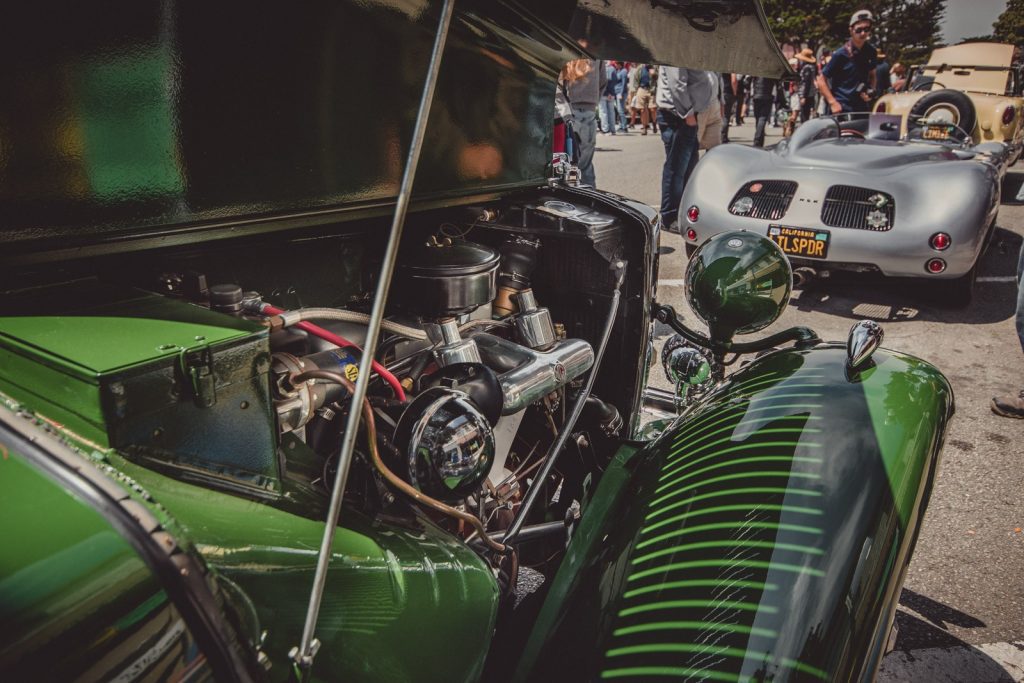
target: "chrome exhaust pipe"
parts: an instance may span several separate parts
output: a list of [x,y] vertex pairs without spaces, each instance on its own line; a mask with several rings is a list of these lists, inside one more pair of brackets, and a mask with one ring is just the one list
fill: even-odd
[[498,380],[503,392],[503,416],[517,413],[586,372],[594,363],[594,351],[589,343],[578,339],[570,339],[557,342],[547,351],[537,351],[487,333],[472,334],[483,363],[499,373]]
[[793,284],[795,288],[798,287],[802,288],[805,287],[818,278],[818,272],[813,268],[804,266],[794,269],[793,274]]

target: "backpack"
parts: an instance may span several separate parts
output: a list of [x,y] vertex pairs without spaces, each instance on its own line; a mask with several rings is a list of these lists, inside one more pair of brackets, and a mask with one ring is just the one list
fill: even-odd
[[641,67],[641,71],[639,79],[639,88],[650,89],[650,76],[649,69],[645,66]]

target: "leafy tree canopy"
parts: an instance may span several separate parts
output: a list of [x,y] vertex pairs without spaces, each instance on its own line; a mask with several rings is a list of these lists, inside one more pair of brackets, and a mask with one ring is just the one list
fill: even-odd
[[[869,9],[875,15],[875,30],[871,42],[887,54],[889,62],[919,63],[924,61],[933,48],[942,44],[940,26],[945,10],[946,0],[764,0],[763,5],[771,27],[778,41],[806,43],[815,50],[820,47],[837,48],[849,38],[848,24],[850,16],[859,9]],[[1016,4],[1024,8],[1024,0],[1010,0],[1011,4]]]
[[988,34],[989,35],[982,35],[965,37],[960,40],[957,45],[961,44],[979,42],[1001,42],[992,35]]
[[1009,0],[1006,8],[993,25],[993,37],[998,42],[1018,44],[1024,43],[1024,0]]

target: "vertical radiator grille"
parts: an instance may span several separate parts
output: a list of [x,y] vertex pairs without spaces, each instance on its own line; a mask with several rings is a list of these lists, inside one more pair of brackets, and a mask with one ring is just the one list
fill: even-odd
[[730,213],[734,215],[759,219],[778,220],[784,216],[789,206],[797,188],[797,183],[792,181],[770,180],[755,180],[744,185],[731,200],[729,206]]
[[893,197],[887,193],[865,188],[842,185],[834,185],[829,188],[822,207],[821,220],[824,225],[832,227],[859,229],[875,231],[889,231],[893,225],[895,205]]

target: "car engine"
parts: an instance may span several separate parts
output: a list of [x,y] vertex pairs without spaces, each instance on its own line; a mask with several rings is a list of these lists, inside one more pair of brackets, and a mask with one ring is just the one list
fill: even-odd
[[[345,508],[364,516],[440,526],[488,558],[503,589],[512,590],[520,566],[556,568],[586,500],[619,444],[636,428],[621,417],[635,414],[648,364],[649,312],[636,305],[654,257],[644,240],[626,240],[631,219],[592,196],[567,196],[559,195],[416,215],[398,255],[362,422],[345,488]],[[79,367],[84,372],[54,377],[99,411],[71,415],[33,386],[16,386],[16,371],[2,389],[60,419],[73,431],[146,467],[193,483],[219,488],[321,520],[332,488],[367,330],[373,287],[383,249],[378,222],[341,224],[335,232],[223,241],[218,247],[155,250],[81,263],[56,273],[42,268],[9,290],[5,314],[47,321],[36,328],[7,325],[0,349],[40,368]],[[502,546],[511,527],[516,546]]]

